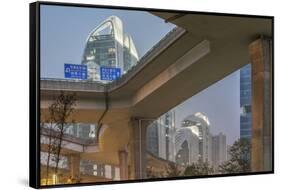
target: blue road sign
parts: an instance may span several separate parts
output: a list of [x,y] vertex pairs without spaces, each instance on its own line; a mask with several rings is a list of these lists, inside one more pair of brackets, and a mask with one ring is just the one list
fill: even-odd
[[86,80],[87,78],[87,65],[75,64],[71,64],[65,63],[64,66],[64,74],[65,78],[78,79],[82,80]]
[[100,67],[100,79],[103,80],[112,81],[117,79],[120,78],[121,74],[121,70],[120,68],[108,67]]

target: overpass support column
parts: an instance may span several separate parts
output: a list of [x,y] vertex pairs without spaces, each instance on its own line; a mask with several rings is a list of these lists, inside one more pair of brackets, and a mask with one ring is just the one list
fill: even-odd
[[128,180],[128,152],[125,150],[119,150],[118,154],[119,158],[120,175],[120,179],[123,180]]
[[272,66],[272,40],[267,38],[261,37],[261,38],[253,42],[249,46],[249,51],[252,67],[252,138],[251,161],[251,165],[252,171],[268,171],[272,170],[272,111],[271,113],[272,107]]
[[154,121],[152,119],[148,119],[142,118],[143,119],[137,118],[133,118],[131,122],[132,122],[133,132],[133,139],[132,139],[134,146],[134,165],[135,179],[142,179],[146,178],[146,131],[149,124]]
[[71,177],[71,181],[74,183],[75,183],[79,182],[80,178],[80,158],[79,154],[72,154],[68,156],[69,164],[70,173]]

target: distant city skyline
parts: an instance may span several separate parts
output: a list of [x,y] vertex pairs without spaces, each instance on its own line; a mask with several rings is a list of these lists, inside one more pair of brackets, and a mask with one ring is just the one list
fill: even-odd
[[240,74],[239,70],[229,75],[223,79],[217,82],[205,89],[195,95],[189,99],[183,102],[175,108],[176,114],[176,127],[180,127],[182,121],[186,116],[191,115],[197,112],[200,112],[207,116],[210,122],[210,130],[213,135],[219,134],[221,132],[225,134],[227,138],[227,144],[232,145],[234,141],[240,137],[239,132],[240,134],[240,89],[239,85],[240,79]]
[[[131,35],[134,40],[139,56],[141,57],[170,31],[176,26],[165,21],[145,11],[130,11],[126,10],[110,9],[73,7],[53,6],[43,5],[41,8],[41,49],[41,78],[63,78],[64,74],[63,67],[64,63],[80,64],[87,37],[92,30],[101,22],[108,17],[114,15],[118,16],[123,21],[125,32]],[[176,126],[178,127],[183,118],[197,112],[201,112],[209,118],[211,127],[210,131],[214,134],[223,133],[227,135],[227,144],[231,144],[239,137],[240,121],[240,104],[239,74],[239,70],[230,75],[177,106],[176,111]]]

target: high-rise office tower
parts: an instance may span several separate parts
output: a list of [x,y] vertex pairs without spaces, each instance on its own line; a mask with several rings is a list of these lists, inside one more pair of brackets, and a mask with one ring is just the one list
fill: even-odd
[[187,116],[182,122],[182,127],[185,127],[195,129],[197,128],[198,130],[199,142],[199,161],[208,162],[211,160],[210,149],[210,136],[211,138],[210,131],[210,124],[208,118],[203,114],[199,112],[195,113],[195,114]]
[[175,111],[169,111],[161,116],[148,127],[147,132],[147,141],[146,145],[148,151],[154,154],[154,155],[166,160],[175,161],[175,147],[174,143],[175,119]]
[[175,141],[176,156],[175,160],[177,164],[184,166],[190,165],[190,164],[198,162],[199,158],[199,130],[197,126],[195,127],[187,127],[189,128],[182,127],[176,130]]
[[226,140],[226,136],[224,134],[220,133],[219,134],[212,137],[212,165],[216,168],[221,164],[227,160],[227,151]]
[[101,81],[100,76],[100,67],[116,68],[120,68],[122,74],[126,73],[130,68],[136,64],[139,59],[137,51],[132,39],[130,35],[124,34],[122,21],[116,16],[111,16],[105,20],[92,31],[87,38],[85,47],[84,52],[82,58],[82,64],[86,64],[88,68],[88,80],[95,81]]
[[252,117],[251,110],[252,93],[251,92],[251,64],[247,64],[247,65],[240,69],[240,106],[241,110],[240,119],[240,138],[249,139],[251,138]]

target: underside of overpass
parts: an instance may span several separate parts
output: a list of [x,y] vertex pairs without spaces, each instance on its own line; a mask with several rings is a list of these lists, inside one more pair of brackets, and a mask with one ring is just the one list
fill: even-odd
[[146,174],[142,174],[143,166],[136,166],[142,157],[145,135],[145,127],[140,124],[140,120],[153,120],[206,88],[252,61],[248,46],[254,41],[264,36],[272,39],[272,23],[271,19],[259,17],[245,17],[197,14],[181,14],[157,12],[150,13],[178,26],[140,60],[140,63],[122,77],[121,79],[105,85],[96,83],[58,80],[41,80],[41,121],[48,117],[48,107],[56,95],[63,91],[67,93],[77,93],[77,103],[74,114],[69,119],[84,123],[100,123],[96,152],[86,151],[75,151],[83,159],[104,162],[120,167],[121,179],[130,179],[143,178]]

